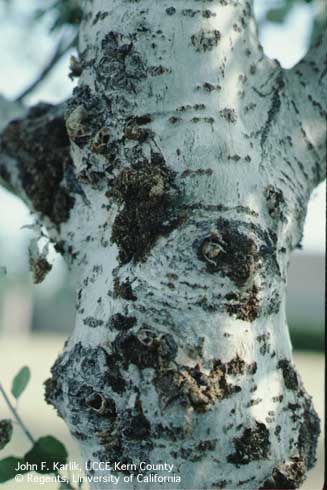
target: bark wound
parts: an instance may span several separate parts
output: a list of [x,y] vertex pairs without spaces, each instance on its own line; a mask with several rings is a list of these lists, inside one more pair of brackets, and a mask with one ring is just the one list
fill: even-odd
[[19,169],[23,190],[31,201],[35,210],[48,217],[54,223],[58,225],[68,219],[70,210],[74,204],[74,199],[69,193],[63,182],[65,169],[73,165],[69,155],[70,145],[63,118],[50,104],[39,104],[30,110],[27,116],[22,120],[14,120],[4,129],[1,147],[5,152],[18,160],[19,164]]
[[143,261],[159,237],[169,232],[181,222],[175,215],[172,208],[176,192],[174,184],[174,173],[166,166],[163,157],[159,154],[153,152],[151,162],[145,162],[134,167],[125,169],[112,181],[108,197],[112,197],[120,206],[120,210],[117,215],[112,228],[112,240],[119,247],[119,259],[122,264],[132,261]]

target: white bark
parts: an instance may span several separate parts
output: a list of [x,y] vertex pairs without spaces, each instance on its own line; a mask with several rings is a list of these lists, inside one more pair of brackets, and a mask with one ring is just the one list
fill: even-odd
[[[85,16],[81,27],[80,48],[83,71],[66,113],[66,124],[73,151],[75,188],[66,186],[75,201],[64,221],[55,224],[53,238],[70,259],[71,272],[78,276],[76,326],[53,370],[53,376],[47,383],[47,400],[54,404],[79,442],[86,461],[170,463],[182,482],[120,482],[119,488],[179,488],[183,489],[236,488],[296,488],[303,480],[306,469],[313,466],[319,422],[292,362],[291,346],[285,317],[285,297],[289,254],[300,242],[307,203],[312,190],[323,177],[324,127],[325,109],[308,99],[317,90],[304,64],[299,69],[305,74],[308,102],[298,93],[301,76],[284,70],[264,56],[259,45],[250,2],[231,0],[196,1],[182,0],[84,1]],[[103,482],[91,488],[104,488]]]

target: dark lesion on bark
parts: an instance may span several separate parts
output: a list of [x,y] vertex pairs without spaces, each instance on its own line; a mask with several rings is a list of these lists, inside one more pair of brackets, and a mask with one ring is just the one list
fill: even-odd
[[30,256],[29,259],[29,265],[31,270],[33,274],[33,280],[34,284],[38,284],[42,282],[50,271],[51,271],[52,267],[52,266],[45,257],[34,257]]
[[271,477],[264,482],[262,487],[258,490],[290,490],[297,489],[303,483],[305,476],[305,468],[303,460],[295,457],[291,459],[289,463],[285,463],[276,468],[273,469]]
[[[0,151],[18,161],[19,183],[22,189],[14,189],[19,194],[23,191],[33,206],[34,210],[46,216],[56,225],[66,221],[69,217],[70,210],[74,204],[74,198],[64,179],[66,170],[73,165],[69,152],[70,145],[65,126],[63,112],[60,108],[45,104],[39,104],[29,110],[25,119],[17,119],[10,122],[3,132],[0,144]],[[9,169],[2,169],[1,176],[10,185],[15,186],[16,182],[11,178]]]
[[247,364],[238,354],[227,363],[226,364],[227,373],[231,375],[236,375],[234,376],[248,374],[250,375],[255,374],[257,370],[257,366],[256,362],[251,363],[253,364]]
[[244,465],[248,464],[252,461],[263,459],[267,458],[269,454],[270,444],[269,431],[265,425],[265,424],[255,421],[255,427],[250,427],[245,429],[241,437],[234,439],[235,452],[231,454],[227,457],[227,461],[235,465]]
[[225,297],[226,302],[225,307],[226,311],[231,315],[235,315],[239,319],[246,321],[252,322],[258,317],[260,309],[260,302],[258,296],[259,291],[255,283],[251,288],[247,290],[245,294],[241,294],[240,292],[236,292],[228,293]]
[[157,369],[161,366],[166,366],[177,356],[178,347],[172,335],[166,333],[160,334],[147,325],[143,324],[137,331],[128,332],[123,330],[116,338],[112,346],[114,354],[119,362],[126,368],[131,362],[140,368],[138,369],[151,368]]
[[175,402],[184,407],[192,407],[197,413],[206,413],[218,401],[242,390],[239,386],[228,383],[226,377],[227,367],[220,361],[216,359],[209,374],[204,373],[198,364],[193,369],[187,366],[179,365],[174,368],[159,371],[155,381],[156,389],[158,393],[162,408],[164,409],[173,402]]
[[298,377],[296,371],[289,360],[284,359],[279,361],[278,366],[282,371],[284,382],[287,389],[292,390],[297,390],[299,385]]
[[269,216],[274,220],[286,221],[286,203],[283,192],[279,189],[271,185],[269,185],[265,190],[265,195]]
[[[301,457],[303,458],[307,469],[309,470],[313,468],[316,462],[316,450],[320,433],[320,420],[313,406],[311,398],[307,395],[304,395],[304,406],[303,421],[301,425],[298,441],[299,452]],[[299,393],[303,395],[303,391],[301,389]]]
[[113,315],[112,316],[109,321],[107,326],[116,330],[121,331],[126,331],[130,329],[136,325],[136,317],[124,315],[120,313],[117,313]]
[[132,288],[132,286],[128,278],[124,280],[121,281],[117,276],[114,280],[113,295],[114,298],[120,298],[124,299],[128,301],[133,301],[133,302],[137,300],[137,297],[134,292]]
[[207,271],[210,273],[219,273],[229,278],[234,284],[240,288],[244,287],[254,276],[255,272],[260,272],[274,274],[280,274],[279,268],[276,257],[276,235],[271,232],[263,230],[255,224],[220,218],[213,225],[211,232],[206,237],[201,240],[196,240],[193,245],[197,251],[198,258],[206,264]]
[[[284,461],[279,465],[273,469],[271,476],[268,477],[260,488],[260,490],[267,489],[298,489],[304,481],[306,472],[314,467],[316,460],[316,451],[320,429],[320,421],[318,416],[313,407],[311,398],[303,392],[300,381],[297,376],[291,364],[286,360],[279,361],[279,368],[283,370],[284,381],[287,388],[293,390],[297,390],[296,394],[298,402],[297,404],[289,404],[289,408],[293,411],[293,420],[301,419],[301,423],[296,448],[297,446],[298,453],[288,461]],[[277,425],[278,431],[274,434],[278,436],[281,431],[281,427]]]
[[[149,452],[153,447],[152,437],[154,432],[152,427],[144,412],[142,402],[137,392],[137,399],[133,408],[129,408],[122,411],[116,416],[115,424],[105,430],[97,431],[96,436],[103,449],[101,452],[101,461],[118,461],[123,464],[127,465],[138,461],[147,460],[149,457]],[[128,473],[128,467],[122,471]],[[99,457],[99,452],[94,456]]]
[[152,153],[151,161],[146,161],[122,170],[116,178],[112,180],[110,188],[107,194],[109,198],[113,198],[120,207],[112,228],[112,241],[119,247],[119,259],[122,265],[132,260],[137,261],[144,260],[159,237],[168,233],[181,223],[181,217],[176,214],[175,206],[178,193],[175,183],[175,175],[167,166],[161,154],[157,153]]

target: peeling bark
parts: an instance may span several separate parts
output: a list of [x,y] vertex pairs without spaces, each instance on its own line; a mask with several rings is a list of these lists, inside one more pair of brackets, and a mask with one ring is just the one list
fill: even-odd
[[[67,257],[72,272],[78,277],[76,292],[76,326],[52,370],[52,377],[46,383],[46,400],[55,406],[80,444],[85,461],[118,461],[117,474],[124,475],[140,462],[171,463],[183,489],[241,488],[297,488],[314,462],[320,422],[294,366],[285,315],[285,297],[289,254],[300,242],[307,203],[313,187],[323,178],[325,108],[314,98],[306,61],[290,72],[265,57],[257,39],[251,3],[237,0],[109,1],[85,1],[80,36],[80,81],[66,107],[65,120],[71,148],[71,162],[61,119],[51,119],[53,108],[8,126],[2,137],[2,151],[16,161],[14,185],[47,222],[58,250]],[[51,200],[39,173],[40,155],[47,157],[47,145],[38,140],[34,129],[42,120],[53,148],[59,130],[58,152],[45,162],[47,184],[51,185]],[[0,161],[1,178],[12,181],[8,160]],[[302,100],[298,89],[302,76],[306,78],[307,100]],[[121,483],[120,488],[145,488],[146,483]],[[322,69],[317,85],[327,83]],[[164,488],[176,488],[176,482],[167,481]],[[22,142],[15,153],[13,138]],[[33,182],[25,186],[24,171]],[[154,490],[163,484],[149,480]],[[65,213],[57,210],[56,201],[65,208]],[[45,189],[45,202],[38,195]],[[93,489],[104,487],[93,482]]]

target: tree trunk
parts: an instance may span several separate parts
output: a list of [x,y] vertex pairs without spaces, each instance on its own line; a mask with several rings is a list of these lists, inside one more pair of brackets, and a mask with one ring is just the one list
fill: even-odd
[[[56,407],[80,445],[89,469],[97,461],[111,461],[112,474],[120,476],[119,489],[219,489],[297,488],[314,462],[320,423],[294,366],[285,312],[287,269],[290,253],[300,243],[308,199],[313,188],[324,178],[325,128],[323,49],[322,39],[309,53],[305,60],[289,72],[265,57],[258,43],[251,2],[231,0],[133,0],[85,1],[80,36],[81,78],[66,107],[37,106],[23,120],[13,122],[3,131],[0,174],[33,208],[48,226],[50,236],[76,277],[76,326],[46,383],[46,399]],[[150,471],[123,481],[141,462],[174,464],[172,472]],[[90,486],[94,489],[112,488],[100,478],[110,478],[111,470],[98,470],[95,464],[90,473],[101,481]],[[72,152],[71,161],[62,118],[63,109]],[[170,476],[165,483],[148,473]]]

